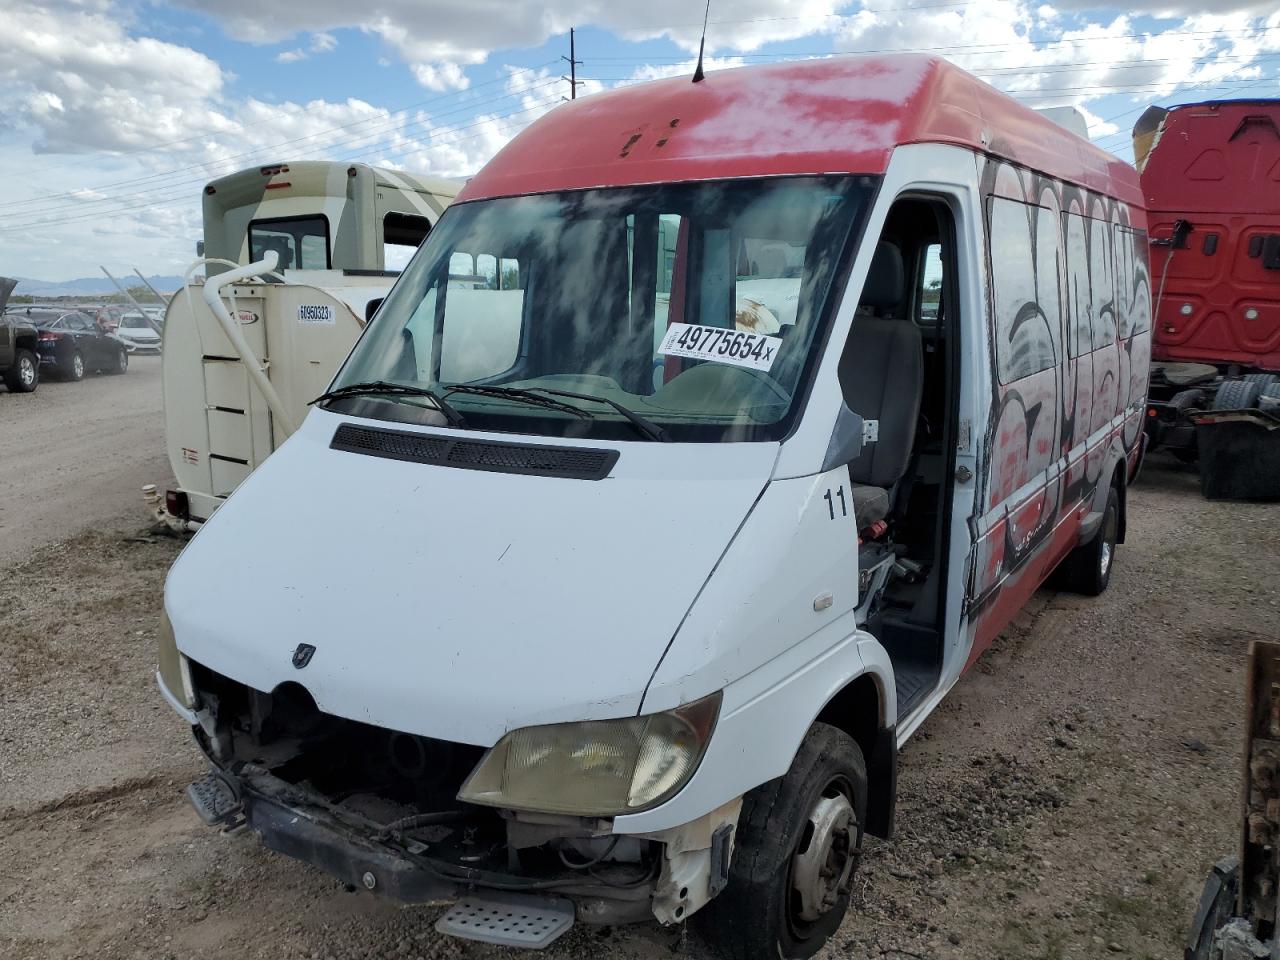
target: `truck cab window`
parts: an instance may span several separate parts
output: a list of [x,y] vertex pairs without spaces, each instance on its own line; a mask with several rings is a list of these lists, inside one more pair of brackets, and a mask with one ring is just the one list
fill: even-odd
[[330,267],[330,251],[327,219],[323,216],[307,216],[256,220],[250,223],[248,234],[251,260],[260,260],[269,250],[278,253],[278,270],[295,269],[322,270]]
[[417,216],[393,211],[386,214],[383,220],[383,269],[393,271],[402,271],[431,229],[431,223],[425,216]]

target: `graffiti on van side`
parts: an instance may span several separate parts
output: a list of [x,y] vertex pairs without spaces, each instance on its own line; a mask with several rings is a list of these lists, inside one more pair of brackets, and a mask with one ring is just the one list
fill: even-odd
[[1144,232],[1132,229],[1128,206],[1118,201],[990,157],[978,160],[988,239],[986,275],[993,417],[982,447],[986,466],[979,489],[978,538],[968,593],[970,614],[977,618],[1030,569],[1029,591],[1060,550],[1071,543],[1081,517],[1110,476],[1102,474],[1135,445],[1141,428],[1141,403],[1150,353],[1151,302]]

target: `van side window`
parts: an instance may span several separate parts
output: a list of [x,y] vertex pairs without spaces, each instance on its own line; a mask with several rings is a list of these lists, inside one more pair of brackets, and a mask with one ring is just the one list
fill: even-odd
[[1115,289],[1114,285],[1111,232],[1106,222],[1090,218],[1090,248],[1089,252],[1090,274],[1093,315],[1093,348],[1098,349],[1115,343],[1117,333]]
[[1090,353],[1092,349],[1091,298],[1087,251],[1087,220],[1078,214],[1065,214],[1066,235],[1067,298],[1070,311],[1071,323],[1068,333],[1068,353],[1073,358]]
[[[989,255],[992,283],[994,332],[999,380],[1006,384],[1051,368],[1057,363],[1053,331],[1040,298],[1034,249],[1041,217],[1052,221],[1052,215],[1046,208],[992,196],[989,206]],[[1051,294],[1046,291],[1045,301],[1051,300],[1056,315],[1056,290]]]
[[1139,274],[1142,259],[1141,252],[1147,245],[1145,232],[1122,226],[1115,226],[1114,231],[1116,258],[1116,273],[1118,332],[1120,339],[1124,340],[1135,334],[1145,332],[1150,328],[1149,298],[1143,295],[1138,288],[1145,283],[1145,277]]

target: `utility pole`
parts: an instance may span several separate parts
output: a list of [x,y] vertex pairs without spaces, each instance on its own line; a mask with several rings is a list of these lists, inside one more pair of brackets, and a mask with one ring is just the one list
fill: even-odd
[[562,55],[560,59],[568,61],[570,73],[568,77],[561,78],[570,84],[570,94],[568,99],[576,99],[577,87],[583,82],[576,79],[576,67],[583,62],[576,59],[575,38],[574,28],[570,28],[570,53],[568,57]]

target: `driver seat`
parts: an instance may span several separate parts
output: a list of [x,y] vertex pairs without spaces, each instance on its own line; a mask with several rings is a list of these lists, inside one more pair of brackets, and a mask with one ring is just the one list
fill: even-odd
[[888,516],[893,505],[894,492],[909,467],[923,391],[923,351],[921,334],[914,322],[896,315],[905,297],[905,273],[900,248],[886,240],[878,242],[853,326],[837,370],[847,406],[866,421],[878,421],[878,440],[867,444],[849,465],[855,520],[860,531]]

